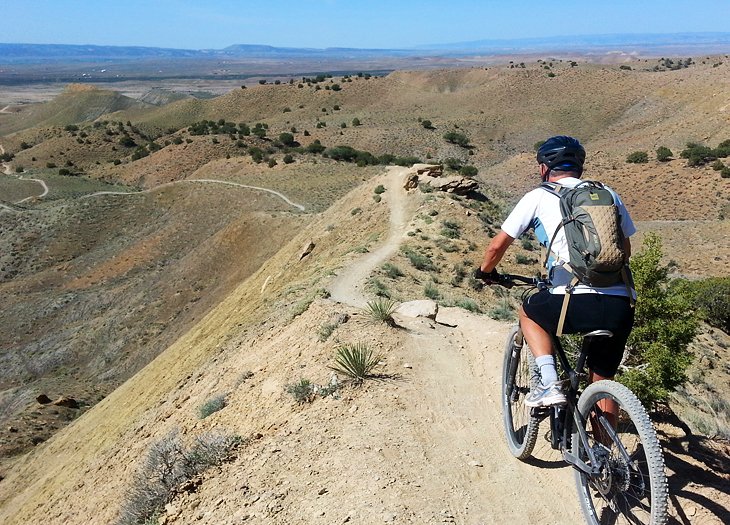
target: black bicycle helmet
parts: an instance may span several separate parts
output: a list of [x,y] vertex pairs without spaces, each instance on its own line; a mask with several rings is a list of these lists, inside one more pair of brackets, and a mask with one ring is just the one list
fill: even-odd
[[537,160],[539,164],[544,164],[548,166],[549,170],[562,171],[571,171],[582,175],[586,154],[585,150],[578,140],[572,137],[566,136],[555,136],[546,140],[539,148],[537,154]]

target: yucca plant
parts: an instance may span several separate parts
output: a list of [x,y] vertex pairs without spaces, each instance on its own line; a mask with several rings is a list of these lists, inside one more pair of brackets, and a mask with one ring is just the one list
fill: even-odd
[[379,354],[374,354],[373,349],[365,343],[356,343],[352,344],[345,344],[336,348],[335,361],[335,365],[328,367],[353,379],[356,383],[360,383],[367,378],[372,376],[372,371],[378,366],[382,356]]
[[386,297],[378,297],[371,301],[367,302],[366,311],[374,322],[383,322],[392,326],[394,325],[394,321],[391,315],[395,312],[397,305],[396,301]]

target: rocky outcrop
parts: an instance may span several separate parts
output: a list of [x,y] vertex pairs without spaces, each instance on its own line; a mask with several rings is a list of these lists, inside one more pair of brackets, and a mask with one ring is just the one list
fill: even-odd
[[478,184],[475,180],[458,176],[450,176],[446,177],[423,177],[422,182],[428,184],[436,190],[461,195],[465,195],[477,190],[478,188]]
[[426,184],[430,186],[435,190],[461,195],[466,195],[478,189],[478,182],[472,179],[456,175],[443,177],[443,166],[439,165],[417,164],[412,168],[416,173],[410,172],[404,184],[406,190],[416,188],[419,184]]

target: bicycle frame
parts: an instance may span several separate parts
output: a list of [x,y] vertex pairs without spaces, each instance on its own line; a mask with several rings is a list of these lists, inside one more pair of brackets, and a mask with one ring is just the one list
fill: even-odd
[[[564,461],[581,471],[591,476],[598,476],[601,472],[599,462],[590,446],[585,428],[586,424],[577,408],[581,380],[587,377],[584,371],[587,355],[587,337],[611,334],[601,330],[584,335],[575,369],[571,366],[559,338],[554,334],[550,334],[555,353],[562,368],[568,376],[567,380],[569,387],[566,393],[567,405],[558,407],[541,407],[532,409],[531,415],[541,419],[550,417],[551,431],[551,447],[562,452]],[[546,280],[539,278],[531,278],[510,274],[502,274],[498,284],[510,288],[514,286],[527,286],[543,289],[550,285]],[[599,416],[598,420],[614,443],[616,443],[623,457],[630,462],[629,456],[610,424],[599,407],[595,407]],[[574,429],[576,429],[584,449],[587,453],[591,466],[571,452],[571,441]],[[514,345],[522,349],[524,338],[521,328],[516,332]],[[509,376],[514,377],[517,361],[513,356]],[[509,390],[508,395],[512,396],[513,392]]]
[[[577,408],[580,383],[586,376],[584,369],[587,356],[587,345],[586,336],[584,336],[575,368],[571,367],[558,336],[551,334],[554,349],[562,368],[567,374],[568,389],[566,393],[567,405],[558,407],[552,407],[548,408],[551,424],[551,444],[554,449],[561,450],[564,460],[573,467],[591,476],[600,475],[601,469],[592,449],[589,445],[588,436],[585,430],[585,422]],[[571,441],[574,429],[576,429],[582,444],[589,457],[591,466],[571,452]],[[609,434],[613,441],[617,443],[623,456],[628,460],[629,456],[625,449],[617,439],[615,433],[598,406],[599,416],[599,421]]]

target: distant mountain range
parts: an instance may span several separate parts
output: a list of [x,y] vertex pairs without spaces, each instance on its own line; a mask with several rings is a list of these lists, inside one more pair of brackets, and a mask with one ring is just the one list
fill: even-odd
[[527,53],[547,51],[566,51],[583,52],[617,50],[626,52],[660,50],[692,51],[696,53],[720,53],[730,51],[730,33],[678,33],[674,34],[634,34],[590,35],[502,40],[482,40],[467,42],[427,45],[408,49],[308,48],[298,48],[243,44],[233,45],[223,49],[197,50],[148,47],[45,44],[0,43],[0,64],[27,64],[62,61],[67,62],[93,62],[109,60],[186,59],[240,59],[263,58],[284,59],[311,58],[336,59],[433,56],[448,56],[486,54]]

